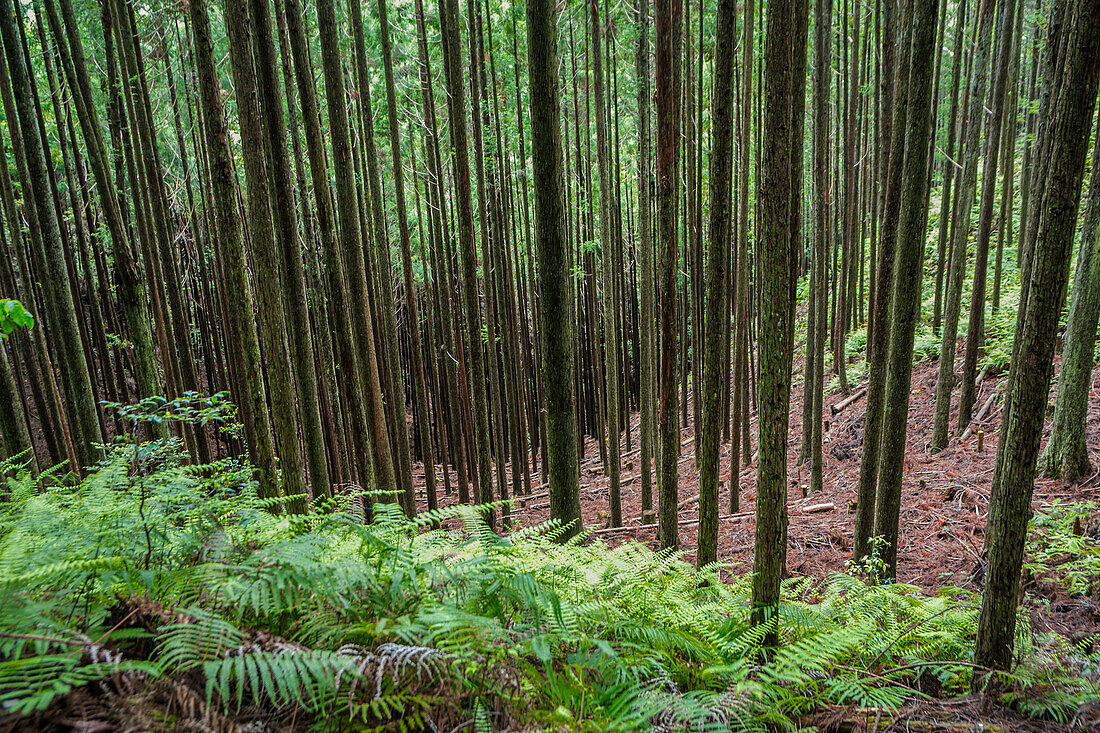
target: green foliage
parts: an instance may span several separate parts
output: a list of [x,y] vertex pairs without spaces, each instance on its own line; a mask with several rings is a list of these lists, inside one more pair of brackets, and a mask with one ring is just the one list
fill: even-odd
[[[750,578],[721,582],[726,568],[693,569],[676,555],[629,542],[614,548],[578,537],[560,545],[561,527],[545,523],[499,538],[483,524],[480,507],[453,507],[406,518],[394,504],[377,504],[364,524],[360,496],[339,496],[303,515],[276,515],[277,503],[258,499],[250,467],[232,459],[201,467],[182,465],[175,445],[159,442],[119,447],[78,486],[44,486],[25,474],[10,480],[9,498],[0,505],[0,701],[9,711],[28,715],[91,683],[122,700],[158,684],[190,685],[202,715],[237,717],[250,710],[293,711],[315,729],[450,729],[466,720],[483,730],[530,727],[576,730],[794,730],[799,717],[826,703],[898,708],[930,677],[949,695],[967,691],[979,599],[956,588],[928,597],[906,584],[872,585],[849,575],[785,581],[779,615],[782,646],[765,654],[763,628],[749,625]],[[1038,713],[1068,709],[1097,692],[1065,666],[1073,651],[1061,640],[1033,638],[1024,619],[1021,632],[1022,664],[1014,673],[1012,690]]]
[[23,307],[20,301],[11,299],[1,299],[0,304],[0,338],[6,338],[17,328],[33,329],[35,322],[33,315]]
[[1035,515],[1030,524],[1027,570],[1034,575],[1050,574],[1057,567],[1057,582],[1072,594],[1091,595],[1100,587],[1100,547],[1094,538],[1088,536],[1086,532],[1088,521],[1097,514],[1097,505],[1092,502],[1080,502],[1069,504],[1056,500],[1049,508]]
[[888,568],[882,557],[882,551],[887,545],[886,539],[879,534],[870,538],[871,550],[870,554],[861,558],[848,560],[845,565],[847,572],[852,575],[866,578],[872,581],[884,576]]
[[155,424],[170,422],[183,422],[204,427],[211,423],[218,425],[221,431],[234,437],[240,437],[241,426],[237,419],[237,407],[229,398],[228,392],[222,391],[210,396],[193,391],[187,391],[181,397],[170,399],[160,396],[147,397],[135,404],[127,405],[110,402],[103,402],[103,406],[109,409],[116,410],[121,418],[131,421]]

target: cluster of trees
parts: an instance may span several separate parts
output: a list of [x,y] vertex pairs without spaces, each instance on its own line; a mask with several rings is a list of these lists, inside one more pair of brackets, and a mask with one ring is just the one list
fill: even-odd
[[[321,497],[346,484],[389,492],[409,514],[416,512],[415,460],[429,509],[456,492],[458,501],[486,503],[547,488],[552,515],[581,532],[578,460],[591,436],[608,476],[609,522],[623,523],[620,466],[638,441],[642,515],[657,511],[661,545],[678,547],[678,470],[682,428],[692,425],[700,486],[698,563],[716,561],[720,492],[739,510],[739,468],[754,461],[749,415],[758,418],[754,617],[766,623],[775,609],[785,560],[788,425],[800,277],[807,283],[802,457],[821,491],[825,365],[848,391],[848,335],[866,328],[868,386],[855,533],[857,559],[882,538],[884,575],[894,577],[914,338],[922,323],[941,336],[933,452],[948,443],[960,321],[968,313],[956,427],[962,433],[974,417],[986,312],[1006,308],[1018,282],[1017,320],[989,518],[987,587],[977,661],[1006,667],[1035,467],[1071,480],[1088,470],[1084,428],[1100,298],[1100,179],[1093,173],[1077,259],[1052,437],[1040,462],[1039,444],[1093,128],[1100,50],[1099,0],[883,0],[872,5],[842,0],[653,0],[627,4],[527,0],[522,8],[449,0],[371,6],[327,0],[190,0],[177,6],[124,0],[0,0],[2,127],[0,288],[40,317],[31,333],[15,332],[0,353],[0,428],[5,456],[27,455],[35,469],[67,461],[76,473],[99,460],[97,444],[128,429],[106,405],[159,394],[178,401],[226,389],[241,411],[241,438],[190,425],[179,434],[195,462],[247,450],[264,496]],[[728,482],[720,482],[721,442],[730,443]]]

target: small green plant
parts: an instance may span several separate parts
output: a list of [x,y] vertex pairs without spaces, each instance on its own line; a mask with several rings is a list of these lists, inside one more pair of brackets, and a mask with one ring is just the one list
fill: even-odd
[[851,575],[863,578],[871,582],[875,582],[879,579],[885,577],[888,567],[881,554],[887,545],[886,539],[879,534],[870,538],[870,554],[857,559],[849,559],[845,564],[846,571]]

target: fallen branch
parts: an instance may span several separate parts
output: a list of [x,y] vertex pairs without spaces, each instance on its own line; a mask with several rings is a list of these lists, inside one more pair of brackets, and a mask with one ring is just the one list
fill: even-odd
[[990,411],[993,404],[996,398],[999,394],[998,390],[994,389],[991,393],[978,412],[971,421],[960,437],[960,442],[966,441],[973,432],[976,425],[982,422]]
[[867,391],[867,387],[864,386],[853,393],[846,398],[830,406],[831,415],[836,415],[864,395]]

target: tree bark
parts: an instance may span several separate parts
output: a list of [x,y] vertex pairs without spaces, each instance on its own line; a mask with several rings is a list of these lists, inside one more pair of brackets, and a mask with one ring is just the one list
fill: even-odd
[[805,35],[807,28],[808,3],[803,0],[773,0],[767,6],[764,57],[763,144],[761,162],[763,176],[757,199],[760,207],[760,304],[759,451],[757,470],[756,526],[752,599],[752,624],[767,624],[764,646],[778,644],[778,609],[780,582],[783,576],[786,539],[787,447],[793,328],[793,303],[796,262],[791,219],[795,210],[793,177],[801,167],[795,159],[801,148],[801,140],[794,140],[796,95],[805,80],[797,78],[799,69],[805,74]]
[[575,433],[576,429],[573,399],[574,313],[569,251],[566,234],[563,155],[561,137],[556,18],[557,13],[555,0],[528,0],[526,9],[533,177],[534,221],[534,241],[537,260],[537,289],[539,297],[539,335],[542,359],[541,368],[546,398],[547,481],[549,488],[551,517],[565,525],[562,541],[583,531],[579,493],[579,472]]
[[656,190],[659,240],[661,244],[659,317],[661,351],[659,369],[659,459],[658,464],[659,524],[658,537],[662,548],[677,548],[679,544],[677,510],[679,437],[677,377],[677,319],[676,304],[678,257],[676,222],[676,209],[679,186],[679,152],[681,117],[681,56],[682,0],[655,0],[656,58],[657,149]]
[[[1064,304],[1069,262],[1079,203],[1100,71],[1100,0],[1084,0],[1069,12],[1078,16],[1068,24],[1064,81],[1051,103],[1051,124],[1048,128],[1050,160],[1035,211],[1039,214],[1030,272],[1031,288],[1021,329],[1016,332],[1016,352],[1021,362],[1011,375],[1005,417],[992,484],[986,543],[988,567],[978,628],[974,662],[997,669],[1008,669],[1012,662],[1017,600],[1036,463],[1049,388],[1058,320]],[[976,687],[984,683],[983,676],[975,676]]]
[[717,9],[717,36],[714,60],[714,96],[712,106],[712,145],[709,198],[710,202],[709,241],[706,267],[704,328],[705,342],[697,344],[703,361],[703,385],[695,394],[703,399],[700,450],[697,460],[699,475],[699,519],[697,565],[701,567],[717,560],[718,526],[718,489],[719,437],[723,421],[721,412],[722,381],[727,373],[729,357],[726,336],[729,326],[729,313],[726,289],[731,231],[730,215],[733,129],[733,71],[735,55],[736,0],[720,0]]

